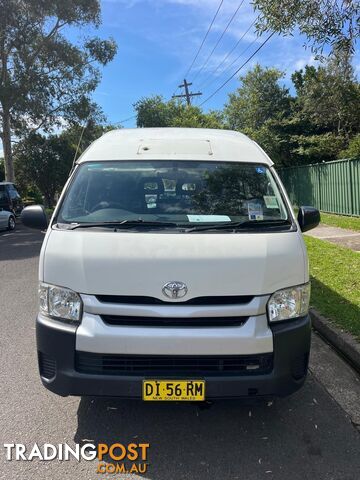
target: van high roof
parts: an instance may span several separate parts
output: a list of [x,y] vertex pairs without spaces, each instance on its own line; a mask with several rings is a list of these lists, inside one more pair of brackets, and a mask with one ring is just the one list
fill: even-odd
[[77,161],[79,163],[90,161],[123,160],[189,160],[212,161],[226,161],[260,163],[270,165],[274,164],[261,148],[244,134],[230,130],[185,128],[138,128],[134,129],[120,129],[109,131],[90,145]]

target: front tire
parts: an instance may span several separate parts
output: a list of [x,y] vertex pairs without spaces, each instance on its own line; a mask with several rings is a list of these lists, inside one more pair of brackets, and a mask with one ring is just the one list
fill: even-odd
[[16,224],[15,217],[11,215],[9,218],[8,223],[8,230],[11,231],[15,229],[16,228]]

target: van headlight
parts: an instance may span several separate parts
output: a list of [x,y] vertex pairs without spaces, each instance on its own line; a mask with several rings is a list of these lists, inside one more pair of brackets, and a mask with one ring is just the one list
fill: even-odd
[[310,295],[310,283],[296,286],[276,291],[270,298],[267,305],[269,322],[274,322],[291,319],[307,315],[309,307]]
[[81,318],[82,305],[82,301],[79,294],[69,289],[42,283],[39,284],[39,307],[41,313],[48,316],[71,321],[79,322]]

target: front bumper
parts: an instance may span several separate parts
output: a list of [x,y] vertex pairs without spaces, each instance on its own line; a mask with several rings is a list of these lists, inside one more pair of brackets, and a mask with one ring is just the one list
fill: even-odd
[[[76,370],[75,361],[76,327],[48,319],[39,315],[36,324],[37,347],[39,356],[39,363],[41,379],[44,386],[51,391],[62,396],[74,395],[79,396],[113,396],[125,398],[141,398],[142,392],[142,380],[154,376],[112,375],[105,375],[81,373]],[[304,382],[306,376],[310,346],[311,330],[310,318],[307,316],[291,321],[272,325],[273,343],[274,347],[273,370],[269,374],[260,375],[222,376],[218,375],[204,376],[197,374],[195,378],[203,378],[206,382],[206,399],[225,398],[283,396],[291,394],[300,388]],[[178,378],[170,374],[162,378]]]

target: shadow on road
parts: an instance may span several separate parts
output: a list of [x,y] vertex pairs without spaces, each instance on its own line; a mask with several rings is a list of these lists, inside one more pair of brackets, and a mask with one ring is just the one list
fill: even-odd
[[[113,444],[118,443],[149,443],[149,468],[144,478],[162,480],[186,478],[190,479],[227,478],[238,479],[281,478],[304,479],[311,472],[318,478],[327,478],[327,474],[339,467],[339,455],[342,462],[351,461],[351,453],[343,447],[347,433],[343,431],[331,432],[329,421],[341,425],[340,412],[324,391],[318,391],[314,401],[314,384],[311,377],[301,391],[286,399],[279,399],[272,405],[265,404],[245,405],[235,401],[218,401],[205,410],[194,404],[144,403],[137,401],[120,401],[115,399],[81,398],[78,410],[78,426],[74,441],[80,444],[86,442]],[[345,474],[353,471],[350,465],[343,470],[345,479],[356,478]]]
[[40,252],[41,247],[44,237],[44,233],[34,230],[26,228],[18,221],[16,229],[12,232],[6,231],[0,231],[0,261],[19,260],[38,256]]

